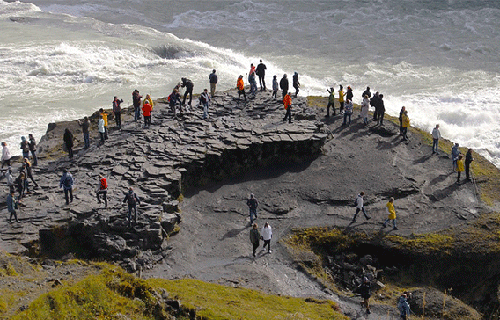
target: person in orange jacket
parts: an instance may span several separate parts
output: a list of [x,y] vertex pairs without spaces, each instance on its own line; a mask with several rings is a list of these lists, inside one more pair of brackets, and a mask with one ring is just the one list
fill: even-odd
[[284,118],[283,120],[285,123],[287,118],[289,119],[289,123],[292,123],[291,118],[291,105],[292,103],[290,93],[289,91],[285,96],[283,100],[284,108],[286,109],[286,113]]
[[242,93],[246,102],[246,97],[245,88],[244,84],[243,77],[241,74],[238,78],[237,83],[237,85],[239,97],[240,99],[241,95]]
[[143,112],[144,120],[144,128],[149,128],[151,125],[151,115],[152,107],[148,100],[144,99],[145,102],[142,108]]

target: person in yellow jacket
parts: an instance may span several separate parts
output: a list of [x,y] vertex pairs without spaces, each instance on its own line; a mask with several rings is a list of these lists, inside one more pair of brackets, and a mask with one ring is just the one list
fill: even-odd
[[151,110],[153,110],[153,106],[154,106],[152,99],[148,93],[145,98],[144,100],[143,98],[143,108],[145,103],[146,105],[146,101],[148,101],[150,106],[151,106]]
[[396,230],[398,229],[396,225],[396,213],[394,207],[394,199],[392,196],[386,205],[386,212],[388,213],[388,217],[384,223],[383,226],[385,228],[390,220],[392,220],[393,224],[393,229]]
[[283,120],[285,123],[287,118],[289,119],[289,123],[292,123],[291,118],[291,102],[292,104],[290,93],[289,91],[285,96],[283,100],[284,108],[286,109],[286,113],[284,118]]
[[463,155],[461,154],[459,154],[457,162],[457,171],[458,175],[457,179],[457,183],[459,183],[461,174],[464,170],[464,166]]
[[408,111],[405,110],[402,114],[401,117],[402,122],[401,126],[401,130],[403,137],[403,141],[408,141],[408,136],[407,136],[409,125],[410,127],[410,120],[408,116]]
[[104,139],[107,140],[108,138],[108,132],[107,128],[108,126],[108,122],[107,118],[108,114],[106,112],[103,108],[100,108],[99,111],[100,115],[104,121]]
[[237,86],[239,97],[240,98],[243,93],[243,95],[246,102],[246,97],[245,88],[244,84],[243,77],[241,74],[238,78],[237,82]]
[[343,90],[343,86],[341,84],[340,86],[340,90],[338,91],[339,95],[339,99],[338,100],[340,104],[340,112],[342,115],[344,108],[344,101],[345,94]]

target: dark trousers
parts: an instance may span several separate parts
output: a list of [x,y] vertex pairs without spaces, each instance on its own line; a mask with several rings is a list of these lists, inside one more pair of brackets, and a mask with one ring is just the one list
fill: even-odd
[[369,220],[370,218],[367,214],[364,208],[364,207],[360,208],[356,208],[356,212],[353,218],[353,221],[356,221],[357,216],[360,211],[362,211],[364,216],[366,220]]
[[100,140],[101,144],[104,144],[105,142],[105,133],[103,132],[98,133],[100,134]]
[[98,190],[97,193],[97,200],[99,204],[101,201],[100,199],[100,195],[102,195],[102,197],[105,203],[105,204],[107,208],[107,190],[106,189],[102,190]]
[[184,92],[183,100],[182,104],[184,105],[186,101],[186,99],[189,93],[190,98],[189,96],[188,106],[189,105],[191,105],[192,99],[192,89],[187,89],[185,93]]
[[263,248],[265,249],[266,248],[266,244],[268,249],[266,250],[270,251],[270,243],[271,239],[267,240],[264,240]]
[[134,105],[134,117],[135,121],[141,120],[140,119],[140,110],[139,106],[135,107]]
[[379,113],[380,113],[379,109],[376,107],[374,112],[373,113],[373,121],[377,121],[379,117]]
[[244,88],[243,90],[239,90],[238,92],[239,96],[240,99],[241,95],[243,95],[245,100],[246,100],[246,94]]
[[343,101],[338,103],[340,103],[340,105],[339,112],[342,113],[344,109],[344,102]]
[[284,118],[283,121],[286,122],[287,117],[288,119],[290,124],[292,122],[291,119],[291,111],[292,107],[290,106],[286,109],[286,113]]
[[333,102],[329,102],[327,105],[327,117],[329,117],[329,112],[331,106],[332,108],[333,114],[335,117],[336,112],[335,114],[335,110],[334,103]]
[[137,206],[136,204],[132,205],[129,204],[128,207],[128,212],[127,219],[129,227],[131,225],[132,217],[132,211],[134,211],[134,222],[137,223]]
[[261,88],[261,90],[266,90],[266,86],[264,76],[259,76],[259,81]]
[[14,210],[10,211],[9,223],[10,222],[11,222],[13,215],[14,217],[16,222],[20,222],[18,221],[17,212]]
[[272,95],[273,98],[277,98],[277,90],[273,90]]
[[31,152],[33,160],[33,166],[37,166],[38,163],[36,154],[36,150],[32,150]]
[[298,86],[294,86],[295,90],[296,88],[295,97],[297,97],[298,96],[299,88]]
[[287,92],[288,91],[282,90],[282,94],[283,100],[285,96],[286,96]]
[[470,162],[465,162],[465,166],[466,178],[468,181],[470,178]]
[[[38,187],[38,185],[35,181],[33,177],[32,173],[28,173],[27,176],[28,174],[28,178],[30,178],[34,185]],[[26,180],[27,182],[27,179]]]
[[[350,125],[351,121],[351,113],[344,113],[344,117],[343,124],[341,125],[346,125],[346,124]],[[348,118],[348,123],[347,121]]]
[[381,126],[383,125],[383,121],[385,113],[385,111],[379,111],[379,125]]
[[433,153],[437,153],[438,149],[438,139],[434,139],[433,137],[433,145],[432,147]]
[[69,158],[73,158],[73,152],[72,147],[67,147],[69,155]]
[[408,133],[408,127],[404,127],[400,128],[402,129],[403,140],[406,141],[408,140],[407,131]]
[[150,127],[151,125],[151,116],[144,116],[144,127]]
[[105,132],[104,133],[104,139],[107,140],[108,138],[108,130],[106,125],[104,128]]
[[63,188],[65,196],[66,204],[68,204],[73,201],[73,197],[72,188],[68,189]]
[[260,244],[259,242],[255,242],[254,244],[253,242],[253,255],[255,258],[256,254],[256,251]]
[[121,112],[116,112],[114,113],[116,125],[118,128],[121,128]]
[[84,139],[84,148],[87,149],[90,147],[90,138],[89,133],[83,133]]
[[9,167],[11,166],[11,160],[10,159],[2,161],[2,167],[3,169],[4,165],[8,165],[6,166]]

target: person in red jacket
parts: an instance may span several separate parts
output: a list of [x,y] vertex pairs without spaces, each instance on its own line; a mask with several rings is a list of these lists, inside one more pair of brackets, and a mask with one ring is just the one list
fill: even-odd
[[99,188],[97,191],[97,198],[99,205],[101,202],[100,197],[101,193],[103,195],[103,199],[105,203],[105,207],[107,208],[107,180],[101,175],[99,175],[99,179],[100,183],[99,184]]
[[151,115],[152,107],[148,100],[145,100],[145,102],[142,108],[143,112],[144,120],[144,128],[149,128],[151,125]]
[[292,123],[291,118],[291,106],[292,102],[291,99],[290,92],[288,92],[283,99],[284,108],[286,109],[286,113],[284,118],[283,120],[285,123],[287,118],[289,119],[289,123]]

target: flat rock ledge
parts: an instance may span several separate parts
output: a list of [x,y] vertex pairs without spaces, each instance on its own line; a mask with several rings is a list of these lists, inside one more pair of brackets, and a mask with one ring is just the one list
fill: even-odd
[[[305,98],[295,98],[293,102],[293,123],[283,123],[284,111],[281,101],[270,98],[268,93],[258,93],[246,102],[238,99],[236,90],[218,94],[212,101],[208,120],[202,120],[202,111],[197,105],[174,118],[165,99],[156,100],[153,112],[151,129],[144,129],[141,122],[125,120],[121,130],[113,129],[112,113],[109,118],[110,137],[103,146],[98,146],[95,138],[88,150],[77,147],[73,161],[63,154],[55,157],[53,150],[62,143],[62,135],[55,134],[68,126],[77,139],[82,139],[80,128],[76,121],[50,124],[48,131],[39,146],[42,159],[56,158],[50,162],[43,160],[35,170],[35,178],[40,187],[24,198],[19,214],[20,223],[9,224],[4,218],[0,222],[0,249],[12,253],[30,253],[58,259],[72,253],[82,257],[118,261],[132,273],[142,266],[150,266],[164,258],[172,248],[168,243],[168,237],[178,232],[183,215],[178,208],[183,193],[208,184],[229,179],[253,169],[278,163],[301,163],[312,160],[320,154],[329,135],[327,127],[316,119],[315,111],[307,107]],[[129,187],[133,188],[142,201],[138,208],[138,222],[129,228],[126,220],[127,208],[122,202]],[[75,179],[74,200],[70,205],[65,205],[64,196],[58,185],[62,169],[69,169]],[[97,203],[96,194],[99,173],[108,178],[108,207]],[[3,208],[3,217],[8,216],[7,210]]]

